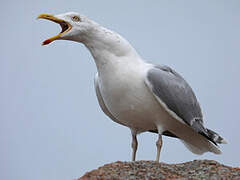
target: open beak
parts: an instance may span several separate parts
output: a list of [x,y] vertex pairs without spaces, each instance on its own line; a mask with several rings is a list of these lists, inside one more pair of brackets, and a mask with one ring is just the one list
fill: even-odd
[[37,19],[46,19],[54,22],[59,24],[61,26],[62,30],[59,34],[48,39],[43,42],[42,45],[46,45],[50,43],[55,40],[59,39],[62,35],[68,32],[72,29],[72,26],[67,22],[61,19],[57,18],[53,15],[46,14],[42,14],[40,15],[39,15]]

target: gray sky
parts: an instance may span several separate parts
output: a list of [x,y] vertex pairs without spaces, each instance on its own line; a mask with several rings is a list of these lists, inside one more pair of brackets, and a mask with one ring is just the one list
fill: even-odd
[[[240,0],[203,0],[199,1],[185,0],[180,1],[176,0],[148,1],[130,1],[126,0],[116,1],[76,1],[72,0],[66,1],[48,0],[34,1],[15,1],[11,0],[0,2],[1,16],[0,75],[0,179],[6,180],[19,179],[30,180],[55,179],[64,180],[79,177],[88,171],[107,163],[118,161],[129,161],[131,157],[131,137],[129,129],[113,122],[105,116],[98,106],[93,83],[96,67],[90,54],[82,44],[66,41],[57,41],[45,47],[40,46],[42,41],[58,33],[60,28],[54,23],[35,19],[39,14],[44,13],[58,14],[73,11],[86,15],[106,27],[118,32],[132,44],[143,58],[155,63],[168,65],[184,76],[194,90],[203,110],[206,127],[215,130],[225,138],[229,144],[220,146],[223,154],[219,156],[209,153],[199,156],[193,154],[184,147],[179,140],[164,137],[161,161],[169,163],[178,163],[198,159],[213,159],[225,164],[233,166],[239,166],[239,131],[240,121],[239,116],[240,68]],[[155,142],[158,136],[148,133],[144,133],[138,136],[139,146],[137,154],[137,160],[155,160],[156,152]]]

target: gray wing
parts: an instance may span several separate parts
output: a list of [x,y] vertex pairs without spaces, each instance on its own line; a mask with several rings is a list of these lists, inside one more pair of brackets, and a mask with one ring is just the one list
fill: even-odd
[[215,144],[214,140],[209,136],[208,129],[204,128],[203,123],[203,118],[200,106],[193,91],[186,81],[176,72],[169,67],[165,66],[160,66],[158,65],[148,70],[147,74],[146,83],[153,93],[158,98],[167,106],[168,110],[174,114],[182,120],[193,129],[204,136],[209,140]]

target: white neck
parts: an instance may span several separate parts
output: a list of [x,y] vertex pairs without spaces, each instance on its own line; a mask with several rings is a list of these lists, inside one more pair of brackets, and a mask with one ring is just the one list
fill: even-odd
[[101,70],[108,68],[115,68],[116,64],[120,61],[127,61],[137,61],[141,61],[141,59],[135,50],[130,44],[130,43],[118,34],[98,25],[97,27],[92,29],[91,31],[84,34],[84,38],[80,41],[89,49],[94,59],[99,73],[101,74]]

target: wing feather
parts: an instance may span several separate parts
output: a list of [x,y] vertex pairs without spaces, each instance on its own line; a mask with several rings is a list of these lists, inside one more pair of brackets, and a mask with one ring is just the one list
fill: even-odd
[[147,74],[146,83],[156,97],[160,99],[166,106],[167,110],[174,114],[193,129],[197,132],[202,135],[215,144],[216,144],[213,139],[209,137],[208,132],[203,125],[203,118],[201,109],[196,97],[192,89],[188,84],[183,78],[183,77],[169,67],[167,66],[161,66],[157,65],[148,70]]

